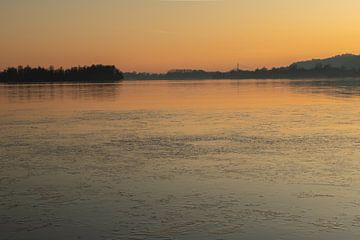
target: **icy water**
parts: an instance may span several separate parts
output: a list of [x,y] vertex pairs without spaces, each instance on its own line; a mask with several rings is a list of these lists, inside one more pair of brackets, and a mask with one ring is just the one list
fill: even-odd
[[0,239],[180,239],[243,239],[247,240],[272,239],[317,240],[360,239],[360,86],[357,82],[341,81],[229,81],[153,81],[123,82],[118,84],[0,85]]

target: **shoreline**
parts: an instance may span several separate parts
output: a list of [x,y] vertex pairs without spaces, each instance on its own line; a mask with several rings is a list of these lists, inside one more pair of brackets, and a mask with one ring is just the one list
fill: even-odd
[[247,80],[256,81],[281,81],[285,80],[294,81],[318,81],[335,82],[342,81],[346,82],[351,81],[358,81],[360,84],[360,76],[358,77],[309,77],[303,78],[299,77],[295,78],[262,78],[186,78],[168,79],[164,78],[164,79],[160,78],[152,79],[124,79],[116,81],[53,81],[55,82],[47,81],[43,82],[39,81],[29,82],[12,82],[0,81],[0,85],[84,85],[88,84],[90,85],[94,84],[105,85],[109,85],[116,84],[124,82],[147,81],[249,81]]

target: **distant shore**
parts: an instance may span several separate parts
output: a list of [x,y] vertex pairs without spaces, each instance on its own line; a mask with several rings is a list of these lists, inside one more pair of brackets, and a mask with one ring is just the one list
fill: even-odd
[[124,72],[124,80],[187,80],[216,79],[315,79],[313,78],[320,79],[349,78],[360,78],[360,70],[356,69],[352,69],[334,68],[330,66],[318,67],[311,69],[298,68],[295,66],[288,66],[290,67],[285,67],[269,69],[263,68],[252,71],[242,70],[233,70],[226,72],[214,71],[216,72],[211,72],[200,70],[173,70],[166,73],[159,74],[157,73],[152,73]]
[[200,80],[223,79],[236,79],[240,80],[253,79],[292,79],[296,80],[307,79],[330,79],[349,78],[351,79],[360,78],[360,69],[337,68],[330,65],[317,65],[313,68],[300,68],[296,65],[291,65],[287,67],[274,68],[270,69],[263,68],[254,70],[255,71],[237,69],[225,72],[215,71],[194,70],[190,69],[172,70],[165,73],[129,72],[122,72],[112,65],[91,65],[93,66],[76,67],[65,69],[60,68],[58,69],[51,68],[46,69],[41,67],[35,68],[27,67],[9,68],[0,73],[0,83],[13,84],[42,83],[111,83],[123,80]]

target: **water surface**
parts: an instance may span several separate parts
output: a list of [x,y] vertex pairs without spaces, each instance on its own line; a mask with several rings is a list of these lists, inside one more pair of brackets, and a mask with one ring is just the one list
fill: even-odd
[[360,87],[357,81],[325,81],[213,80],[209,81],[138,81],[106,84],[2,85],[0,91],[0,230],[2,239],[52,239],[290,239],[346,239],[360,239]]

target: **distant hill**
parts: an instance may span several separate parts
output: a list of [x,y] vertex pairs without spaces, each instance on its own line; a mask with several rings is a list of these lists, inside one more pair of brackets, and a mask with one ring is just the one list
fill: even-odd
[[332,66],[330,67],[338,68],[342,68],[350,70],[351,69],[360,69],[360,55],[348,54],[342,54],[344,55],[340,55],[329,58],[323,59],[316,59],[305,61],[297,62],[291,65],[292,66],[297,66],[297,68],[308,69],[313,69],[317,67]]

